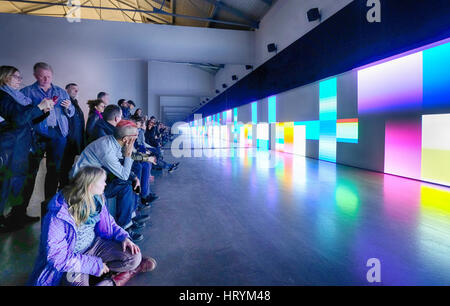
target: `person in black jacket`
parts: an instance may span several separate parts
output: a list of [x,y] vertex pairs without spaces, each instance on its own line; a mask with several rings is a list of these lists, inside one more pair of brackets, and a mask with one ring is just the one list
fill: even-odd
[[[0,201],[0,232],[5,232],[21,228],[26,223],[39,220],[39,217],[30,217],[26,215],[27,204],[22,201],[22,191],[25,183],[28,170],[30,152],[33,146],[33,125],[45,119],[54,105],[52,99],[44,99],[34,107],[30,98],[25,97],[19,90],[22,78],[18,69],[11,66],[0,66],[0,114],[1,118],[0,127],[0,188],[1,192]],[[6,219],[3,214],[5,206],[7,202],[13,206],[11,212]]]
[[113,135],[116,127],[118,123],[122,120],[122,112],[120,107],[116,105],[108,105],[104,110],[102,114],[103,118],[98,120],[95,125],[89,139],[89,143],[94,141],[101,137],[108,135]]
[[105,104],[102,100],[98,99],[94,100],[89,100],[87,103],[90,109],[86,126],[86,136],[88,140],[90,138],[96,123],[99,119],[102,119],[102,114],[104,110],[106,105]]
[[80,107],[77,99],[76,98],[79,90],[78,85],[74,83],[69,83],[65,88],[70,98],[72,104],[75,108],[75,113],[69,120],[69,132],[67,138],[67,142],[62,162],[61,171],[61,176],[60,188],[62,188],[68,184],[69,180],[69,172],[71,169],[74,162],[76,156],[81,154],[86,145],[85,124],[85,120],[83,112]]
[[155,117],[153,115],[147,123],[147,128],[145,134],[145,142],[151,146],[151,148],[147,148],[152,152],[153,152],[157,159],[157,165],[156,169],[162,170],[163,169],[167,169],[170,173],[178,168],[179,163],[166,163],[163,159],[160,147],[161,147],[161,143],[159,131],[157,122]]

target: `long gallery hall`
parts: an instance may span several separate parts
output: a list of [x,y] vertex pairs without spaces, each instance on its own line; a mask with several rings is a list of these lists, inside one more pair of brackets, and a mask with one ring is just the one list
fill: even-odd
[[[177,288],[176,299],[183,300],[189,296],[177,295],[186,288],[195,292],[207,286],[231,288],[246,286],[273,294],[276,286],[449,286],[450,278],[450,1],[282,0],[159,0],[139,1],[123,0],[72,2],[1,0],[0,5],[0,146],[0,286],[148,286]],[[202,300],[201,294],[191,298]]]

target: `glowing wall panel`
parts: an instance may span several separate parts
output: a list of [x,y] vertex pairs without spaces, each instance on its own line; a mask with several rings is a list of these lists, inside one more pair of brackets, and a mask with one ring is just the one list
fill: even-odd
[[337,128],[336,132],[337,142],[356,143],[358,143],[358,119],[339,119],[341,120],[337,120]]
[[423,51],[423,106],[427,109],[442,106],[450,106],[450,42],[442,45],[428,49]]
[[269,97],[268,102],[268,123],[274,123],[277,121],[276,118],[276,96],[271,96],[273,97]]
[[306,132],[306,139],[311,140],[319,140],[320,138],[320,121],[302,121],[300,122],[295,122],[295,125],[301,125],[305,126]]
[[320,95],[319,108],[320,112],[319,116],[320,120],[320,128],[319,151],[319,159],[334,162],[336,162],[336,131],[337,109],[337,79],[335,78],[321,82],[319,85]]
[[258,120],[256,119],[258,118],[257,115],[257,102],[253,102],[251,105],[252,117],[252,124],[257,124]]
[[233,110],[233,118],[235,123],[239,122],[238,121],[238,110],[239,109],[235,108]]
[[440,114],[438,115],[426,115],[422,116],[422,145],[421,178],[424,180],[445,185],[450,186],[450,114]]
[[420,120],[416,120],[419,122],[411,121],[387,121],[385,129],[385,164],[384,169],[385,173],[403,176],[416,179],[420,179],[421,173],[421,127]]
[[422,105],[423,89],[423,65],[422,52],[412,54],[367,68],[358,71],[358,111],[360,115],[364,114],[412,110],[420,110]]
[[269,124],[265,123],[261,123],[257,125],[257,147],[263,149],[269,149]]
[[304,156],[306,155],[306,126],[302,125],[295,125],[294,123],[294,149],[293,153],[296,154]]
[[276,146],[275,150],[278,151],[284,151],[284,123],[276,123]]

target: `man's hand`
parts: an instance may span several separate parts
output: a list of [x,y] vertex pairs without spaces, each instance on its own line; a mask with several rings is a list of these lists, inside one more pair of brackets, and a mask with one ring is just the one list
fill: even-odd
[[37,105],[39,109],[45,112],[47,112],[53,109],[54,105],[53,100],[45,98]]
[[63,100],[65,101],[61,102],[61,106],[62,106],[67,109],[70,107],[71,103],[71,101],[69,100]]
[[138,187],[140,187],[140,181],[136,176],[135,181],[136,182],[135,185],[134,190],[137,190]]
[[134,147],[134,142],[136,141],[137,137],[133,136],[135,137],[126,136],[124,140],[124,146],[125,148],[124,153],[124,157],[131,157],[132,152]]

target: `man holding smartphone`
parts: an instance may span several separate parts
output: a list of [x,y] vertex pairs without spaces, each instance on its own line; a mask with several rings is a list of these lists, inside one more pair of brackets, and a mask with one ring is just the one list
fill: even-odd
[[51,99],[55,103],[54,107],[46,119],[35,125],[34,129],[36,133],[38,145],[34,150],[32,159],[30,162],[30,179],[28,180],[24,194],[24,201],[28,202],[31,197],[40,162],[45,152],[47,173],[45,179],[45,199],[49,199],[57,192],[61,177],[61,168],[69,130],[69,118],[74,115],[75,109],[70,100],[68,93],[63,89],[53,84],[53,68],[47,63],[40,62],[35,64],[33,70],[36,81],[35,83],[26,87],[21,90],[24,95],[30,98],[33,104],[37,105],[44,99]]

